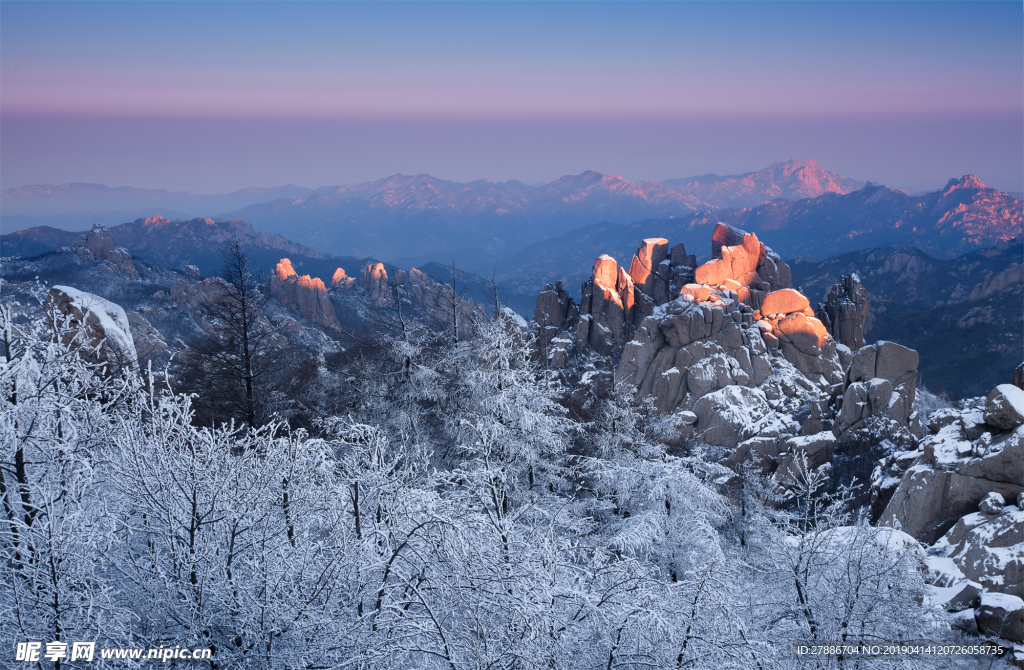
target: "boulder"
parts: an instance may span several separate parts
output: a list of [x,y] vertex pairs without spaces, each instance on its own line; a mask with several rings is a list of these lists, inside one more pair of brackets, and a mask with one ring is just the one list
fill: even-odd
[[801,352],[815,356],[819,355],[829,338],[828,333],[821,321],[813,317],[809,317],[801,313],[792,313],[777,322],[772,332],[782,341],[788,342]]
[[138,365],[138,358],[131,330],[131,324],[122,307],[98,296],[67,286],[55,285],[49,291],[49,306],[67,318],[58,325],[59,335],[64,343],[75,346],[89,345],[88,357],[102,363],[110,362],[121,368],[136,369]]
[[[776,314],[789,314],[795,312],[802,312],[809,307],[809,301],[804,295],[794,289],[788,288],[769,292],[763,299],[760,312],[765,315]],[[825,334],[827,338],[827,330]]]
[[992,515],[999,514],[1005,505],[1005,500],[1002,495],[997,492],[989,492],[982,500],[979,504],[979,509],[983,514]]
[[1024,390],[1010,384],[1001,384],[991,391],[986,400],[984,415],[985,423],[1003,430],[1012,430],[1024,423]]
[[807,465],[812,471],[832,461],[837,443],[835,435],[829,430],[814,434],[789,438],[785,443],[786,454],[780,463],[775,478],[783,485],[788,485],[794,482],[798,471],[797,460],[806,457]]
[[1024,642],[1024,601],[1019,597],[1001,593],[987,592],[982,594],[977,615],[978,628],[983,634],[1015,642]]

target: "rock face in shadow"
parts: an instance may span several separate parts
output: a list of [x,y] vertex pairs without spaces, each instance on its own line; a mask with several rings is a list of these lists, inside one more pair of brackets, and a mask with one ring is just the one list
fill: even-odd
[[285,258],[281,260],[268,280],[268,288],[270,295],[288,309],[315,324],[330,329],[341,328],[323,281],[317,278],[312,278],[308,275],[299,276],[294,270],[289,259]]
[[539,359],[546,368],[562,369],[566,366],[573,339],[570,329],[575,329],[579,319],[579,308],[560,281],[549,285],[538,296],[534,315]]
[[864,333],[868,310],[868,295],[856,272],[843,276],[839,282],[831,287],[824,303],[819,304],[816,314],[836,341],[856,351],[865,345]]
[[100,267],[109,274],[121,276],[129,280],[139,281],[140,277],[134,265],[131,255],[127,249],[115,246],[112,234],[105,226],[95,224],[90,232],[74,243],[72,247],[82,259],[88,262],[101,261]]

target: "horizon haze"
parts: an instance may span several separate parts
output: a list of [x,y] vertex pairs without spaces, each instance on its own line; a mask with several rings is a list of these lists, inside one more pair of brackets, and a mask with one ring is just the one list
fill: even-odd
[[837,3],[488,3],[482,4],[170,3],[3,3],[0,30],[0,187],[82,182],[209,194],[292,184],[311,188],[369,181],[393,174],[427,174],[456,181],[516,179],[531,184],[592,170],[636,181],[748,172],[793,156],[814,158],[838,173],[914,192],[941,188],[949,178],[971,173],[1001,191],[1024,191],[1024,41],[1019,31],[1023,8],[1012,2]]

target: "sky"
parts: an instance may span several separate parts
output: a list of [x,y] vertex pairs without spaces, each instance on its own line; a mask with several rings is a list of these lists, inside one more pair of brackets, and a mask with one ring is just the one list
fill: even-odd
[[77,181],[210,193],[289,183],[311,187],[371,180],[395,173],[428,173],[447,179],[540,182],[590,169],[637,179],[663,179],[708,173],[731,174],[760,169],[777,160],[813,158],[832,171],[913,191],[936,187],[969,172],[1004,190],[1024,191],[1024,5],[1020,2],[527,2],[439,3],[243,2],[26,3],[2,1],[0,5],[0,187]]

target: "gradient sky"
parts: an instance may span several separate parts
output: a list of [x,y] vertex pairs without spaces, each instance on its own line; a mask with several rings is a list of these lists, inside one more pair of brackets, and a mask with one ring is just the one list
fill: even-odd
[[540,181],[590,168],[637,179],[751,171],[790,157],[810,158],[847,175],[919,191],[970,171],[1006,190],[1024,190],[1024,5],[1020,2],[413,3],[206,2],[24,3],[0,1],[0,186],[77,181],[210,192],[289,183],[313,186],[369,180],[397,172],[428,172],[444,178]]

